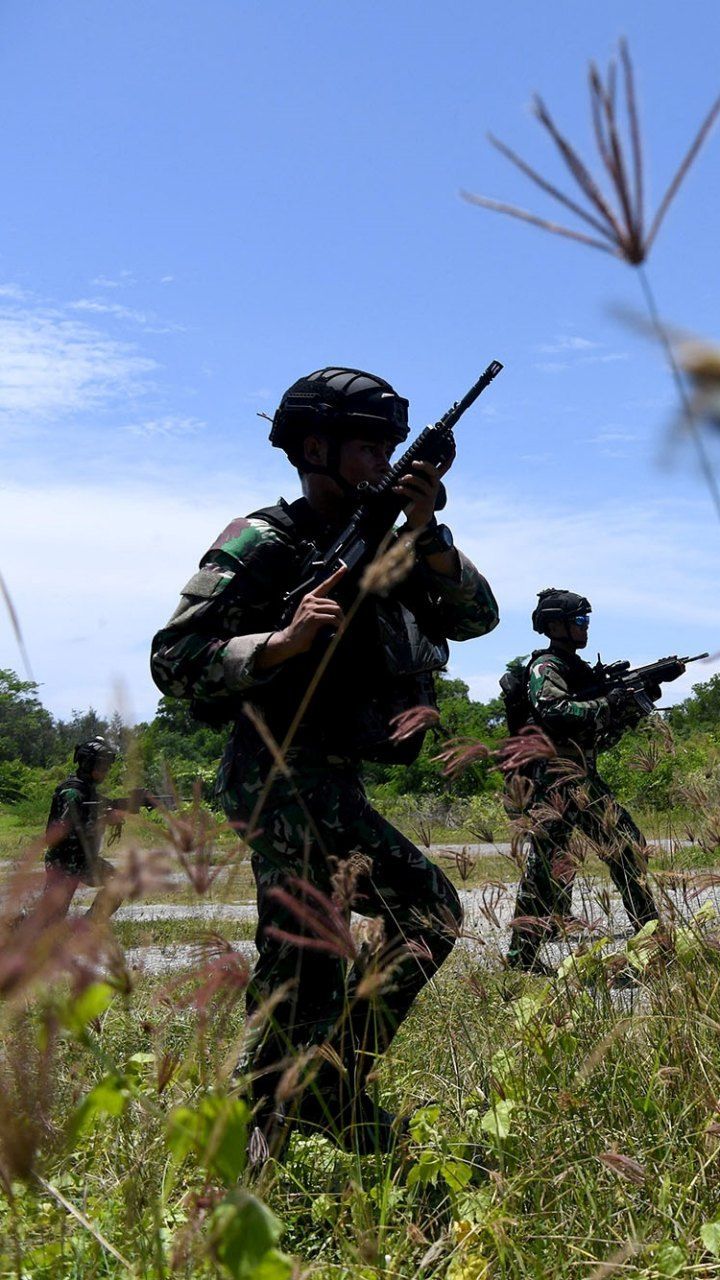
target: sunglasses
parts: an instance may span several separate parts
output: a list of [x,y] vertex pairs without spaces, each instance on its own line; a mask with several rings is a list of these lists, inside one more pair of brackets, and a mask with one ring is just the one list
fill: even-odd
[[589,628],[590,618],[589,614],[580,614],[575,616],[574,616],[572,620],[575,626],[579,628]]

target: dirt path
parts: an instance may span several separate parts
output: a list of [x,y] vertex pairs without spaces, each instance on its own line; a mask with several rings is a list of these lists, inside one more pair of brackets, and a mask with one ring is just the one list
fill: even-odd
[[[496,967],[507,946],[517,887],[514,883],[492,885],[461,892],[465,921],[459,944],[473,952],[483,966]],[[580,938],[609,936],[619,943],[631,936],[632,932],[618,895],[604,883],[585,880],[576,884],[573,903],[574,921],[568,940],[547,944],[543,954],[549,963],[557,965]],[[216,920],[240,920],[252,923],[256,918],[254,903],[206,904],[193,907],[143,903],[127,905],[117,913],[116,920],[196,920],[201,923]],[[131,969],[153,975],[176,971],[196,963],[202,934],[199,929],[198,943],[156,945],[130,948],[125,952]],[[720,885],[697,889],[690,879],[684,889],[665,890],[660,896],[661,913],[680,923],[688,922],[701,906],[708,904],[720,918]],[[254,943],[238,939],[232,946],[251,961],[256,957]],[[362,918],[354,915],[353,921],[359,925]]]

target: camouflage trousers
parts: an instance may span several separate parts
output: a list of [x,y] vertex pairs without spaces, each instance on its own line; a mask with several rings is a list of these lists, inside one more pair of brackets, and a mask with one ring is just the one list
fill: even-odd
[[[258,958],[248,991],[247,1013],[257,1016],[244,1065],[252,1072],[256,1101],[272,1099],[286,1070],[297,1071],[298,1052],[324,1046],[313,1064],[313,1090],[326,1098],[347,1101],[360,1087],[377,1054],[387,1047],[416,997],[449,954],[462,922],[462,907],[452,883],[419,849],[371,806],[354,765],[294,759],[290,777],[278,776],[254,821],[257,830],[247,832],[257,888],[258,925],[256,939]],[[234,760],[221,774],[221,793],[226,813],[235,823],[249,823],[268,772],[268,760]],[[348,928],[351,910],[375,922],[370,928],[371,940],[359,946]]]
[[[531,774],[532,793],[529,807],[524,810],[530,821],[530,850],[516,899],[515,918],[508,959],[523,969],[532,965],[541,942],[553,933],[553,916],[556,924],[571,913],[573,883],[582,854],[575,835],[583,836],[605,863],[631,922],[636,930],[659,915],[647,882],[647,843],[628,812],[617,803],[610,789],[596,772],[590,772],[580,780],[555,779],[547,765],[540,765]],[[509,802],[508,809],[513,817],[512,806]]]

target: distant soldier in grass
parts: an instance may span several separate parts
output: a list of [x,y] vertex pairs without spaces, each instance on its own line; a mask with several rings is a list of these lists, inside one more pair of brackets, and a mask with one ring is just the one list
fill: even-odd
[[53,794],[46,832],[48,843],[45,855],[46,881],[43,908],[53,920],[65,916],[80,884],[98,887],[98,892],[88,912],[91,917],[102,920],[110,917],[122,902],[114,866],[100,855],[107,826],[118,829],[128,812],[138,812],[140,807],[154,808],[156,801],[143,789],[137,789],[128,797],[109,799],[99,793],[98,786],[106,779],[117,753],[101,736],[77,744],[74,751],[75,773],[58,785]]
[[[342,1145],[365,1150],[388,1149],[397,1138],[393,1115],[372,1104],[364,1086],[374,1055],[387,1047],[418,993],[450,952],[463,916],[458,896],[447,876],[370,805],[359,774],[362,760],[409,763],[421,749],[422,731],[394,742],[392,720],[407,709],[434,703],[433,674],[448,661],[447,641],[480,637],[498,624],[498,609],[489,586],[434,517],[441,477],[451,464],[416,463],[395,490],[404,500],[405,530],[416,536],[406,577],[383,597],[368,594],[355,609],[357,588],[343,594],[343,570],[303,596],[288,619],[284,599],[301,581],[309,548],[327,549],[349,521],[361,483],[375,484],[388,472],[391,454],[408,435],[407,403],[380,377],[352,369],[326,368],[297,381],[284,396],[273,420],[270,442],[284,451],[300,475],[303,497],[233,521],[207,552],[171,620],[153,641],[152,671],[165,694],[192,698],[236,722],[220,768],[219,790],[226,813],[249,840],[257,887],[259,956],[249,991],[248,1014],[277,1001],[255,1037],[248,1059],[260,1128],[278,1151],[291,1123],[320,1129]],[[384,923],[384,946],[379,962],[392,970],[381,991],[361,988],[362,964],[347,966],[353,948],[319,942],[311,917],[320,902],[311,890],[334,896],[347,917],[350,908]],[[314,687],[285,754],[285,765],[269,783],[272,761],[267,734],[256,729],[258,712],[276,743],[283,742],[309,686]],[[302,1052],[315,1050],[324,1047],[309,1069],[310,1087],[293,1097],[282,1077]],[[329,638],[340,630],[340,641],[320,681],[314,684]],[[320,908],[321,922],[332,929],[332,918]],[[301,934],[305,945],[297,946],[288,935]]]
[[[597,752],[617,741],[625,730],[638,720],[621,689],[604,690],[597,672],[577,654],[587,645],[591,606],[586,598],[571,591],[550,588],[541,592],[532,617],[533,629],[549,638],[549,646],[534,653],[525,669],[502,678],[510,731],[515,734],[525,725],[538,725],[557,751],[556,757],[536,759],[519,771],[530,787],[530,795],[523,805],[523,816],[530,826],[530,850],[516,901],[515,918],[507,960],[508,967],[543,972],[547,970],[537,955],[541,943],[554,932],[570,912],[573,883],[577,867],[577,850],[571,847],[575,832],[591,841],[606,864],[635,930],[658,916],[646,878],[647,848],[645,839],[627,811],[620,806],[597,771]],[[512,816],[518,816],[515,788],[511,782],[509,804]]]
[[115,872],[112,864],[100,855],[106,827],[123,821],[124,814],[98,792],[98,784],[104,782],[117,754],[106,740],[99,736],[75,746],[74,759],[77,767],[75,773],[58,785],[53,794],[47,826],[48,847],[45,856],[47,905],[53,917],[60,918],[66,914],[75,893],[81,883],[99,888],[89,913],[94,916],[107,919],[117,908],[123,899],[110,887]]

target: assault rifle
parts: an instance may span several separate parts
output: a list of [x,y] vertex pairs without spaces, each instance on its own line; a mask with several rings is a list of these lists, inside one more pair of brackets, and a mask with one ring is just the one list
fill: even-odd
[[[348,524],[332,545],[324,553],[313,547],[302,567],[300,584],[286,595],[284,618],[291,619],[302,597],[315,589],[342,566],[346,567],[350,576],[357,577],[375,555],[383,539],[392,527],[407,500],[394,493],[393,488],[416,461],[431,462],[437,466],[451,457],[454,450],[453,429],[461,417],[504,367],[499,361],[493,361],[460,401],[456,401],[441,419],[425,428],[378,484],[364,482],[357,486],[357,505]],[[444,491],[442,487],[438,505],[444,505]]]
[[631,668],[628,660],[615,662],[607,665],[603,664],[599,654],[597,663],[593,669],[605,693],[618,689],[626,695],[626,708],[638,718],[648,715],[654,710],[654,703],[661,695],[661,684],[677,679],[688,664],[709,657],[706,652],[690,657],[670,656],[640,667]]
[[[104,797],[99,798],[97,802],[98,816],[103,817],[110,811],[114,811],[125,814],[138,814],[141,808],[152,810],[160,808],[175,808],[175,798],[171,795],[160,795],[153,793],[141,787],[131,789],[127,796],[109,799]],[[108,848],[117,843],[122,833],[123,817],[111,826],[107,842]]]
[[142,807],[151,810],[158,808],[175,808],[175,801],[173,795],[162,795],[148,791],[146,788],[138,787],[131,790],[127,796],[109,800],[110,807],[117,810],[133,814],[137,814]]

